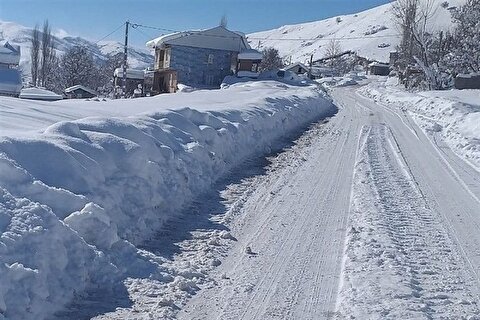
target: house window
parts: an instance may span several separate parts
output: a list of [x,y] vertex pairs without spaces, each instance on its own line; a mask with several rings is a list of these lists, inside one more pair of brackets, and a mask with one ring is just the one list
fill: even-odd
[[214,59],[214,55],[213,54],[209,54],[208,56],[207,63],[209,64],[213,64]]
[[256,63],[252,63],[251,71],[253,72],[257,72],[258,68],[258,64]]

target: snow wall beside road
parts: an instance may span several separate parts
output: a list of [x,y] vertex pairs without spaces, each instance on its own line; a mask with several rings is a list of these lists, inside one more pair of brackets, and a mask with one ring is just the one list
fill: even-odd
[[[225,110],[199,111],[192,107],[122,118],[88,118],[51,125],[42,133],[0,138],[0,319],[41,319],[49,317],[72,300],[75,295],[93,287],[108,287],[129,275],[149,274],[149,262],[137,257],[135,245],[152,236],[169,217],[178,213],[196,195],[208,188],[228,171],[250,155],[268,153],[276,140],[303,128],[311,122],[334,114],[336,109],[322,91],[313,87],[305,87],[302,94],[289,97],[265,97],[260,105]],[[132,100],[132,108],[139,102]]]

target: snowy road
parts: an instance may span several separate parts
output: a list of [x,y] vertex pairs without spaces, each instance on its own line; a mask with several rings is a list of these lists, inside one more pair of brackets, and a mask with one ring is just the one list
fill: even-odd
[[[457,157],[439,140],[425,135],[404,111],[388,108],[356,94],[352,87],[334,90],[333,96],[341,111],[327,123],[315,126],[300,139],[295,147],[274,159],[276,166],[263,177],[243,186],[244,197],[227,224],[236,239],[219,267],[212,271],[216,284],[201,289],[178,314],[178,319],[321,319],[353,317],[360,319],[413,319],[464,318],[479,314],[480,236],[480,173]],[[253,254],[244,253],[247,246],[251,247]]]

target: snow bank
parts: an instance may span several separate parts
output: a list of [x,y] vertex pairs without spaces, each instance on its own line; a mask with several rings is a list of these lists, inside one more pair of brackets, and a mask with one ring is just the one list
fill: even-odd
[[25,88],[21,90],[19,97],[23,99],[43,100],[50,101],[54,101],[63,99],[63,97],[51,91],[45,89],[33,87],[31,88]]
[[240,83],[253,83],[256,81],[262,81],[259,83],[263,83],[263,81],[273,80],[279,82],[289,85],[298,86],[306,86],[314,84],[314,82],[305,76],[300,76],[290,71],[278,70],[272,70],[259,73],[253,73],[250,78],[247,71],[244,76],[240,75],[238,76],[226,76],[222,82],[221,87],[223,89],[228,88],[232,85]]
[[314,81],[316,82],[326,89],[329,89],[333,87],[340,87],[353,86],[357,85],[360,81],[364,80],[366,78],[363,76],[359,76],[355,74],[350,74],[352,75],[347,75],[343,77],[328,77],[317,79]]
[[417,123],[428,135],[440,135],[453,151],[480,171],[480,90],[465,90],[431,91],[415,93],[406,92],[392,81],[387,82],[373,82],[369,85],[361,88],[358,93],[372,98],[393,108],[397,108],[404,112],[409,112]]
[[[166,220],[179,212],[195,195],[209,187],[226,172],[247,157],[268,152],[275,140],[315,120],[334,113],[334,107],[321,90],[314,86],[294,87],[273,82],[240,83],[229,89],[199,93],[171,95],[169,99],[175,99],[190,103],[189,95],[207,97],[212,109],[198,110],[192,106],[168,110],[159,104],[157,113],[151,108],[148,113],[119,117],[109,116],[81,118],[77,120],[55,122],[40,132],[6,135],[0,139],[0,318],[42,319],[47,318],[60,309],[75,295],[93,286],[108,287],[123,277],[144,272],[148,275],[150,262],[138,258],[134,244],[142,243],[158,230]],[[114,110],[127,104],[134,110],[142,110],[141,104],[163,101],[152,98],[104,103]],[[91,102],[83,101],[70,105],[78,108],[80,114],[88,114]],[[217,104],[227,94],[239,107],[222,107]]]

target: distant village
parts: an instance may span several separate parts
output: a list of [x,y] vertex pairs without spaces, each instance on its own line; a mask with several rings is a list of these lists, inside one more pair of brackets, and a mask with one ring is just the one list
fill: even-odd
[[[93,84],[86,76],[70,74],[75,72],[80,73],[80,66],[71,66],[84,60],[88,70],[91,63],[87,57],[88,51],[81,48],[73,48],[62,57],[38,57],[44,53],[37,51],[37,57],[31,54],[33,59],[31,74],[26,84],[19,66],[22,48],[5,42],[0,48],[0,94],[30,99],[56,100],[61,99],[88,99],[98,97],[121,98],[129,98],[158,95],[164,93],[172,93],[190,88],[194,89],[219,88],[225,77],[229,76],[256,79],[264,71],[277,70],[280,77],[287,77],[290,73],[314,79],[337,76],[352,69],[354,65],[369,66],[371,74],[388,75],[390,71],[388,65],[377,63],[358,57],[352,52],[339,53],[335,52],[333,56],[305,64],[300,62],[285,64],[280,57],[278,51],[272,48],[265,49],[261,52],[251,48],[244,34],[230,30],[221,25],[205,30],[176,32],[164,35],[147,42],[146,46],[154,53],[154,65],[145,69],[128,68],[122,52],[108,61],[107,75],[92,75],[98,82]],[[61,68],[63,73],[72,68],[64,77],[63,87],[56,79],[47,78],[43,69],[51,69]],[[48,32],[48,28],[33,35],[33,39],[38,39],[37,47],[45,47],[40,43],[44,33]],[[58,66],[42,66],[43,60],[53,60]],[[350,61],[347,66],[344,57],[349,57]],[[50,54],[55,52],[52,46]]]
[[[32,37],[32,46],[30,54],[32,62],[30,73],[20,70],[19,65],[22,52],[20,46],[11,44],[7,41],[0,46],[0,94],[29,99],[56,100],[62,99],[119,98],[135,98],[195,89],[219,88],[226,77],[230,76],[238,78],[257,79],[263,71],[276,71],[278,77],[287,78],[293,74],[313,80],[344,75],[351,71],[380,76],[397,75],[407,86],[425,72],[418,64],[401,65],[400,54],[395,51],[390,53],[390,59],[388,63],[373,61],[360,56],[354,51],[343,51],[334,39],[329,44],[324,58],[320,59],[301,62],[284,62],[275,48],[266,48],[261,51],[251,48],[244,33],[228,30],[224,24],[205,30],[176,32],[164,35],[147,42],[146,46],[154,53],[154,64],[146,69],[128,68],[128,52],[119,53],[110,57],[98,66],[87,49],[80,46],[71,48],[61,57],[57,57],[47,21],[42,30],[34,29]],[[464,77],[460,75],[455,78],[455,87],[459,89],[478,87],[480,82],[477,75]]]

